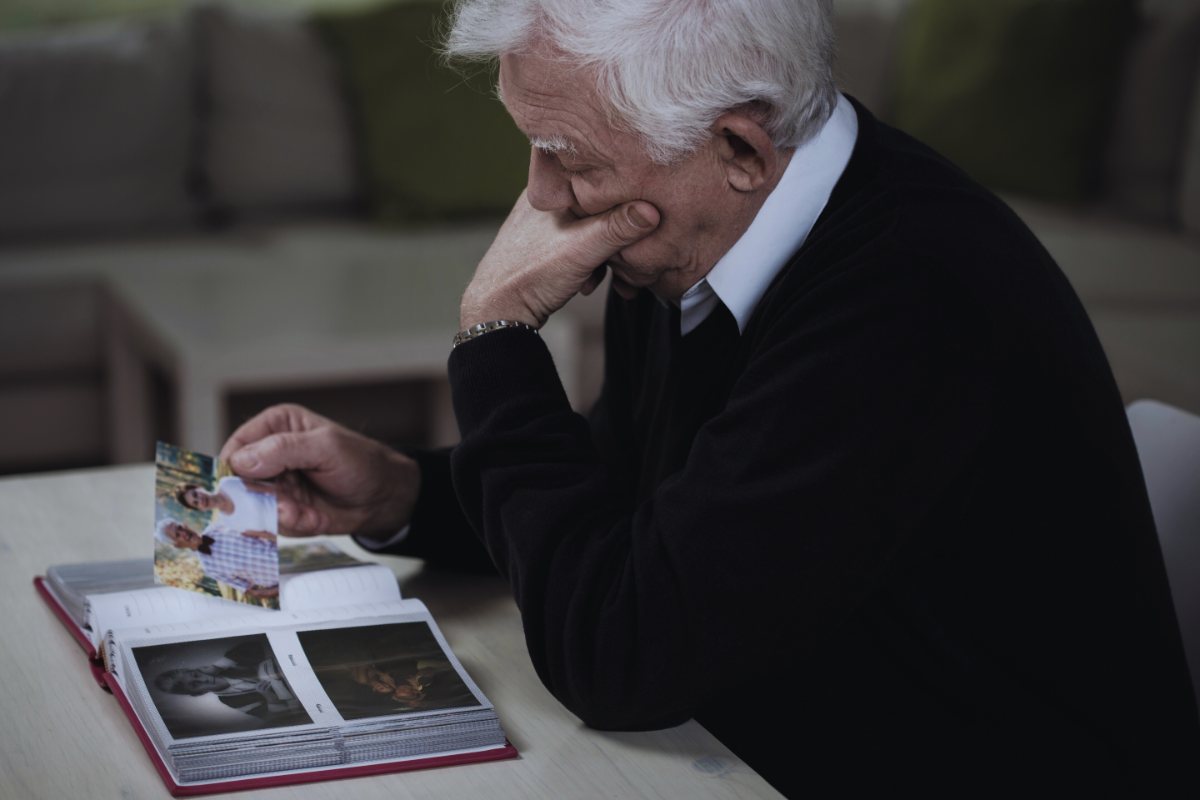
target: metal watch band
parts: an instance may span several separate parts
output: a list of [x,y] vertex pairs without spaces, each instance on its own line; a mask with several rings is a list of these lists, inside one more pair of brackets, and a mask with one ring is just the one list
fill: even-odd
[[495,320],[479,323],[457,333],[453,338],[452,349],[465,342],[497,330],[510,328],[527,330],[537,335],[538,329],[528,324],[522,322],[505,320]]

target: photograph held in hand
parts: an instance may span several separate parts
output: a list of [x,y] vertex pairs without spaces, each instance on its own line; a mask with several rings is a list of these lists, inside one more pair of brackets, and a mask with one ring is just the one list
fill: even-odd
[[228,600],[279,609],[279,564],[275,489],[267,484],[237,477],[224,462],[160,442],[156,449],[155,514],[155,578],[163,584],[222,597]]

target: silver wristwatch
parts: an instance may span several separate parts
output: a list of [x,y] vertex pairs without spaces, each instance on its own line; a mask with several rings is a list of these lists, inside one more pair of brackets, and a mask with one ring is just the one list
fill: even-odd
[[465,342],[497,330],[510,328],[523,329],[538,335],[538,329],[528,324],[522,322],[505,320],[495,320],[479,323],[457,333],[453,338],[452,349]]

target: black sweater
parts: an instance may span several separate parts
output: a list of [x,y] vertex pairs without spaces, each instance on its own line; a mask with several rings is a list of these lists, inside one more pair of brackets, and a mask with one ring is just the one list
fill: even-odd
[[1182,771],[1186,754],[1200,752],[1200,730],[1148,502],[1121,401],[1094,331],[1067,281],[1034,237],[1004,205],[931,151],[859,110],[859,137],[852,159],[805,244],[769,288],[741,336],[723,308],[681,342],[674,314],[646,294],[631,302],[609,298],[604,393],[590,421],[572,413],[546,348],[528,331],[497,331],[455,349],[449,372],[463,442],[453,451],[453,491],[444,459],[424,456],[425,487],[408,553],[462,553],[455,499],[516,595],[533,664],[549,689],[590,726],[614,729],[655,729],[695,717],[786,795],[821,787],[915,786],[972,791],[1040,785],[1066,788],[1145,786]]

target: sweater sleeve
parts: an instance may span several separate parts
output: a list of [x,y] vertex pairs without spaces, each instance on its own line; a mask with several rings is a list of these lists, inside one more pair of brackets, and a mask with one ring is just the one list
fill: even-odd
[[466,521],[453,487],[450,472],[450,448],[432,450],[417,450],[407,454],[417,461],[421,471],[421,490],[407,535],[394,544],[381,548],[369,542],[363,546],[374,552],[420,558],[434,566],[469,572],[494,572],[494,567],[488,554]]
[[[451,386],[462,439],[451,460],[461,506],[516,595],[533,664],[550,690],[590,726],[639,730],[677,724],[731,691],[753,665],[801,657],[870,594],[978,446],[987,415],[988,380],[959,315],[919,281],[895,278],[899,270],[882,267],[781,303],[785,310],[762,321],[750,357],[723,409],[699,428],[683,467],[634,505],[619,465],[600,457],[587,421],[572,412],[543,342],[525,331],[498,331],[456,348],[450,359]],[[607,436],[628,435],[609,415]]]

